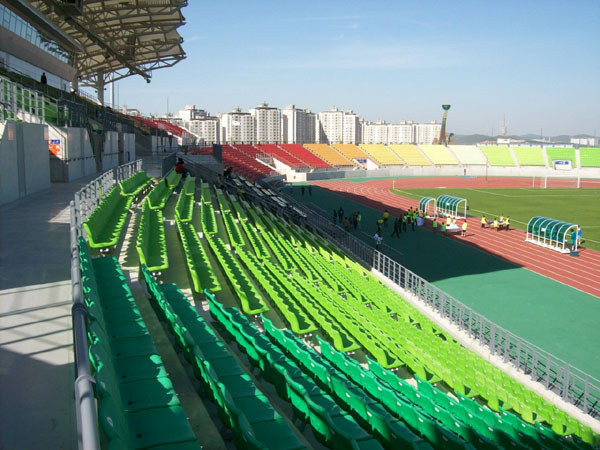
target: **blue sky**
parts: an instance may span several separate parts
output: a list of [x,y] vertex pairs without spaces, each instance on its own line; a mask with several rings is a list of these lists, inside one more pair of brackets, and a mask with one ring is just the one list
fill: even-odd
[[353,110],[366,119],[396,122],[403,119],[419,121],[442,120],[441,103],[451,103],[447,129],[458,134],[499,132],[504,115],[511,133],[539,133],[542,128],[544,135],[600,133],[600,1],[361,1],[209,1],[191,0],[183,12],[187,24],[178,29],[184,40],[185,60],[172,68],[155,71],[150,85],[137,76],[118,82],[118,103],[140,109],[145,113],[166,113],[168,100],[170,112],[182,109],[185,104],[193,104],[212,113],[227,112],[238,106],[245,110],[264,102],[282,108],[289,104],[319,112],[335,106]]

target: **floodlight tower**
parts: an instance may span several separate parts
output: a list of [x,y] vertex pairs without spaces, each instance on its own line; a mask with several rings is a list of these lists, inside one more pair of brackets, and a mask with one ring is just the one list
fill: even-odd
[[446,144],[446,124],[448,111],[452,105],[446,104],[442,106],[442,110],[443,108],[444,112],[441,129],[438,143],[444,145]]

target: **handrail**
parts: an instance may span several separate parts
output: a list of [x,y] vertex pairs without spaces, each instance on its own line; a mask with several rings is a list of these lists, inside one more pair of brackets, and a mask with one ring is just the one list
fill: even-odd
[[71,260],[72,308],[73,340],[75,359],[75,376],[74,387],[78,440],[78,449],[83,450],[100,450],[98,429],[97,408],[95,398],[94,380],[90,371],[90,364],[87,341],[87,311],[83,301],[79,255],[78,237],[82,235],[82,224],[109,191],[118,183],[140,171],[142,166],[140,159],[136,161],[111,169],[93,180],[75,194],[73,199],[70,203],[70,242]]
[[94,381],[90,373],[90,363],[87,348],[87,342],[86,309],[83,303],[78,243],[77,241],[79,224],[74,201],[70,201],[70,208],[71,215],[70,228],[71,258],[71,275],[73,304],[71,313],[73,325],[73,341],[75,357],[75,376],[74,387],[78,440],[78,448],[82,450],[95,450],[100,448],[99,443],[97,414],[94,390]]

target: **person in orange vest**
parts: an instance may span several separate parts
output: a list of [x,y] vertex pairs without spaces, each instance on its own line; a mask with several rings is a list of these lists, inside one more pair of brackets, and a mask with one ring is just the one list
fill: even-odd
[[461,236],[465,237],[464,236],[466,235],[467,227],[467,221],[465,220],[462,225]]

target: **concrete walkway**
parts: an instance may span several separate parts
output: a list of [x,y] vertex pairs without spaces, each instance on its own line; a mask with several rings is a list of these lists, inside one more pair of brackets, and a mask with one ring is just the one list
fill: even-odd
[[72,183],[54,183],[49,189],[0,207],[0,448],[5,450],[34,448],[77,449],[73,388],[74,377],[72,340],[69,235],[69,202],[73,199],[74,193],[95,177],[95,175]]

